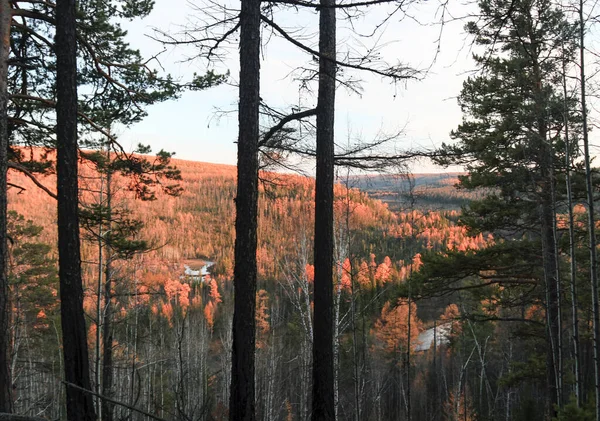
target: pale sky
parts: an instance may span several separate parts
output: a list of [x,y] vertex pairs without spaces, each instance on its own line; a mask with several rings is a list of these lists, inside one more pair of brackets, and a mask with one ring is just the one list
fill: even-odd
[[[431,68],[423,80],[395,86],[390,81],[357,72],[351,74],[363,80],[361,96],[341,88],[337,92],[336,137],[338,143],[345,143],[347,138],[359,135],[366,140],[376,137],[381,131],[392,133],[404,127],[404,134],[395,147],[399,150],[414,147],[432,148],[449,139],[449,132],[461,122],[461,115],[456,99],[468,71],[474,67],[470,59],[469,41],[463,30],[464,22],[456,21],[445,25],[437,58],[434,63],[440,26],[432,23],[440,19],[437,0],[409,9],[413,18],[394,17],[388,21],[384,35],[377,39],[381,54],[389,63],[402,62],[420,69]],[[236,110],[237,89],[233,86],[224,85],[201,92],[186,93],[179,99],[152,106],[146,119],[130,128],[121,128],[119,135],[125,146],[140,143],[150,144],[156,152],[161,148],[176,152],[176,158],[219,163],[236,164],[237,116],[232,113],[219,118],[217,110]],[[289,75],[294,68],[308,64],[311,58],[296,47],[265,32],[261,73],[261,95],[272,107],[292,106],[299,103],[308,106],[314,105],[316,99],[298,92],[298,85]],[[155,9],[147,19],[122,25],[128,30],[131,46],[141,49],[143,56],[151,56],[164,48],[147,36],[156,28],[175,34],[195,20],[201,12],[192,10],[187,0],[156,0]],[[188,77],[194,72],[203,73],[208,65],[202,60],[184,61],[195,53],[193,47],[168,48],[160,57],[161,65],[175,77]],[[289,30],[303,26],[306,43],[316,48],[318,15],[313,11],[291,12],[276,13],[275,22]],[[374,40],[349,35],[347,22],[338,20],[338,49],[369,47]],[[238,49],[232,45],[224,62],[210,65],[217,71],[229,70],[233,81],[239,79]],[[365,33],[382,19],[389,6],[374,7],[367,17],[355,19],[356,28]],[[446,17],[464,15],[466,8],[457,3],[447,11]],[[422,163],[412,166],[415,172],[442,171],[430,164]],[[231,7],[238,7],[238,3],[232,0]]]

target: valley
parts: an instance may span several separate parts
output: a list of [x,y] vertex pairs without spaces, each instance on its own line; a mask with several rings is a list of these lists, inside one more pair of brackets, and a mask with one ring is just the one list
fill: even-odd
[[[95,362],[92,379],[97,379],[102,366],[100,349],[108,299],[112,310],[114,398],[168,419],[183,414],[190,419],[221,419],[227,406],[229,389],[229,355],[231,342],[235,167],[178,160],[171,161],[181,172],[181,194],[174,197],[157,190],[155,201],[137,201],[122,177],[114,176],[111,181],[112,206],[144,224],[135,238],[147,240],[150,250],[124,258],[110,253],[110,249],[99,250],[93,229],[82,229],[82,251],[89,350]],[[410,210],[402,204],[403,195],[393,193],[394,185],[382,179],[358,180],[363,189],[335,185],[335,321],[340,418],[351,418],[358,404],[364,419],[375,419],[378,413],[391,420],[399,409],[404,387],[410,382],[414,394],[424,400],[413,410],[424,415],[430,408],[428,386],[421,381],[437,352],[450,343],[459,330],[451,312],[459,312],[452,297],[407,302],[400,292],[421,268],[421,255],[446,250],[479,250],[494,240],[489,235],[470,236],[457,222],[459,215],[451,188],[456,176],[418,175],[414,178],[419,199]],[[257,326],[258,411],[271,419],[305,419],[308,413],[312,328],[312,285],[314,273],[311,249],[314,208],[314,179],[294,175],[263,172],[259,200]],[[34,262],[14,266],[13,288],[16,323],[13,330],[15,373],[20,412],[41,413],[49,417],[61,417],[60,398],[50,398],[56,389],[61,354],[54,336],[58,320],[57,279],[52,274],[56,242],[54,201],[22,175],[11,172],[8,180],[24,189],[10,189],[10,209],[43,230],[23,240],[26,244],[47,244],[46,298],[39,302],[40,289],[32,287],[40,279],[19,275],[24,267],[34,267]],[[81,203],[94,204],[107,199],[99,194],[107,180],[82,164]],[[418,340],[429,337],[432,324],[445,323],[445,337],[435,348]],[[134,416],[126,407],[113,408],[118,420]],[[97,270],[109,261],[111,283]],[[40,176],[40,182],[52,187],[54,175]],[[405,360],[409,354],[413,359],[409,373]],[[359,403],[353,393],[360,388]],[[36,364],[20,364],[28,359]]]

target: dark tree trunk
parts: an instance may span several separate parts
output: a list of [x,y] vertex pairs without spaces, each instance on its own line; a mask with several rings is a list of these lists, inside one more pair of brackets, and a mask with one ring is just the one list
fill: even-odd
[[7,113],[8,97],[8,59],[10,44],[11,7],[9,0],[0,0],[0,37],[1,41],[0,48],[0,412],[11,413],[13,408],[12,401],[12,382],[10,370],[10,314],[8,276],[8,249],[7,226],[7,181],[8,159],[8,117]]
[[559,337],[560,333],[559,324],[559,309],[557,284],[556,250],[553,229],[554,215],[553,210],[553,204],[549,197],[551,194],[543,194],[541,206],[541,227],[544,276],[546,293],[547,333],[548,346],[547,351],[547,371],[549,398],[550,403],[549,407],[552,417],[556,415],[554,408],[561,403],[561,394],[559,376],[560,355],[559,348]]
[[[56,0],[56,35],[55,42],[57,57],[57,188],[58,214],[58,241],[61,312],[65,381],[91,391],[85,319],[83,308],[83,292],[81,272],[78,205],[78,155],[77,132],[77,105],[76,22],[75,18],[76,0]],[[95,412],[92,395],[67,385],[67,420],[72,421],[95,421]]]
[[255,319],[256,285],[257,270],[256,265],[257,231],[258,170],[259,109],[260,99],[260,0],[242,0],[240,20],[240,71],[239,104],[238,169],[236,204],[236,236],[235,245],[233,338],[230,407],[229,417],[230,421],[255,420],[255,389],[254,385],[255,367]]
[[336,12],[334,7],[327,7],[335,4],[335,0],[321,0],[320,21],[319,26],[320,30],[319,49],[321,56],[319,67],[319,80],[317,114],[317,141],[314,254],[315,277],[314,284],[314,319],[313,364],[312,421],[335,420],[334,383],[334,362],[333,343],[334,339],[333,322],[333,255],[334,249],[333,232],[334,214],[333,210],[334,200],[334,123],[336,67]]
[[[103,329],[103,353],[102,376],[102,395],[111,399],[113,393],[112,389],[113,377],[113,347],[112,324],[112,296],[110,290],[112,288],[111,271],[111,265],[107,261],[105,273],[105,305]],[[113,421],[113,404],[103,399],[102,404],[102,421]]]
[[[540,186],[539,207],[540,234],[542,245],[542,258],[546,304],[547,363],[548,409],[552,417],[556,415],[556,407],[561,404],[560,359],[561,359],[560,344],[560,322],[559,291],[560,291],[557,262],[557,250],[554,232],[555,216],[554,189],[554,151],[553,146],[548,138],[548,124],[546,112],[547,102],[543,89],[544,81],[539,62],[539,58],[534,50],[531,54],[533,69],[533,93],[536,107],[537,137],[533,139],[538,152],[539,180]],[[530,44],[535,45],[536,39],[532,36]]]
[[588,207],[588,223],[589,239],[590,261],[590,281],[592,300],[593,349],[595,388],[595,400],[596,404],[595,408],[596,420],[600,421],[600,308],[598,292],[597,255],[597,241],[595,232],[596,220],[594,212],[594,189],[592,177],[589,144],[586,97],[585,49],[585,24],[583,12],[583,0],[579,1],[579,10],[580,66],[581,100],[583,131],[583,138],[585,169],[586,186]]
[[[111,292],[112,286],[112,272],[111,261],[112,257],[110,248],[106,245],[106,256],[104,296],[104,303],[103,342],[102,387],[102,395],[109,398],[112,398],[113,369],[113,347],[112,324],[112,296]],[[108,224],[107,229],[111,230],[110,221],[112,218],[112,198],[111,181],[112,177],[109,169],[107,174],[106,185],[107,214]],[[102,420],[107,421],[113,421],[113,404],[103,399],[102,404]]]
[[[573,148],[570,135],[569,126],[569,112],[567,103],[568,95],[567,83],[566,60],[563,63],[563,72],[564,120],[565,162],[565,178],[567,199],[568,215],[569,241],[570,271],[571,318],[572,330],[571,334],[573,357],[573,370],[576,402],[579,408],[582,404],[582,393],[581,352],[578,315],[577,269],[575,227],[573,205],[572,181],[571,175]],[[574,145],[577,147],[576,140]]]
[[539,121],[539,159],[541,182],[540,207],[540,232],[542,243],[542,255],[546,301],[547,337],[548,344],[547,349],[547,376],[549,404],[548,408],[552,416],[556,415],[555,406],[560,405],[561,395],[559,376],[560,354],[559,348],[560,322],[559,318],[560,312],[558,291],[557,262],[556,258],[557,254],[554,232],[554,205],[552,193],[553,176],[552,171],[552,147],[548,145],[546,123],[541,117]]

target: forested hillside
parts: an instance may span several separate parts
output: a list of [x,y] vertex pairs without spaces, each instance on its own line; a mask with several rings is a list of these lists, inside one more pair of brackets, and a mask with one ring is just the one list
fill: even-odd
[[479,189],[474,191],[466,190],[461,190],[457,188],[459,182],[458,177],[466,174],[454,173],[441,173],[439,174],[390,174],[354,176],[349,181],[349,185],[353,186],[369,193],[370,197],[379,199],[390,206],[390,209],[403,211],[411,207],[428,211],[435,210],[459,210],[471,201],[484,197],[486,189]]
[[[175,197],[159,193],[154,201],[136,200],[123,176],[111,179],[112,207],[129,210],[128,217],[141,221],[143,227],[136,236],[149,242],[153,248],[144,254],[112,258],[113,355],[114,399],[166,418],[221,419],[228,403],[230,329],[231,321],[235,167],[173,159],[172,164],[182,171],[181,194]],[[432,350],[415,352],[416,346],[429,350],[431,344],[418,342],[419,334],[436,322],[448,323],[458,310],[449,299],[410,304],[410,315],[405,301],[397,303],[397,290],[421,267],[421,253],[442,250],[477,250],[492,242],[491,236],[470,236],[456,224],[458,212],[417,210],[392,213],[387,205],[360,191],[336,184],[335,315],[338,390],[342,417],[350,417],[360,409],[363,419],[397,417],[407,384],[407,349],[412,349],[412,394],[420,400],[415,410],[424,413],[432,410],[427,371],[432,363]],[[314,179],[278,173],[262,173],[259,215],[257,322],[258,409],[265,419],[302,419],[307,416],[312,334],[312,226],[314,214]],[[10,231],[14,239],[11,284],[14,319],[14,374],[19,412],[58,417],[62,413],[57,383],[60,378],[60,349],[57,343],[57,281],[55,275],[55,201],[18,172],[9,173],[9,182],[26,190],[10,188]],[[82,229],[84,286],[89,348],[93,359],[99,358],[97,321],[105,302],[98,281],[99,253],[97,237]],[[93,204],[99,200],[102,177],[84,164],[80,183],[82,203]],[[203,261],[215,262],[204,279],[185,275],[185,264],[199,269]],[[103,363],[97,362],[92,370],[92,379],[99,379]],[[438,391],[439,406],[450,399],[448,390]],[[129,415],[129,409],[115,406],[116,419]],[[53,185],[54,175],[38,178],[44,185]]]
[[[223,421],[419,421],[600,421],[600,303],[598,247],[600,173],[594,160],[598,103],[597,3],[581,0],[479,0],[475,2],[371,0],[0,0],[0,419],[14,421]],[[178,152],[236,166],[177,160],[157,144]],[[457,173],[408,174],[422,163]],[[129,150],[133,138],[145,142]]]

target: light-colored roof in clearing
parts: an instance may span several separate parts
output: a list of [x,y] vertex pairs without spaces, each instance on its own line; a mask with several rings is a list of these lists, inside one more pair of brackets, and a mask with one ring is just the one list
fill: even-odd
[[199,270],[206,266],[211,266],[215,263],[214,262],[202,259],[188,259],[183,261],[184,267],[189,268],[192,270]]
[[216,263],[211,261],[198,259],[194,259],[192,260],[188,260],[184,261],[184,276],[197,277],[203,277],[209,275],[209,268],[213,266]]

